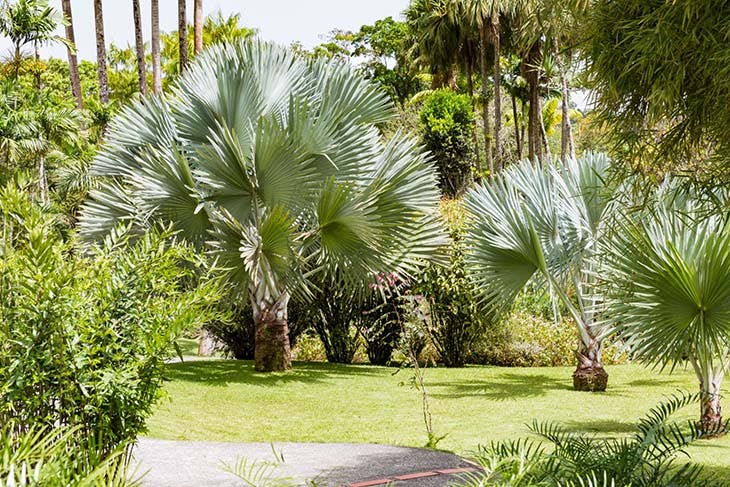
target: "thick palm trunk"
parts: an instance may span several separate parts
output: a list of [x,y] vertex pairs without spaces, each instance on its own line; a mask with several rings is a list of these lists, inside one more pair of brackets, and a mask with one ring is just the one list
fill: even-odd
[[497,172],[501,171],[503,166],[502,157],[502,115],[501,92],[501,67],[500,63],[501,47],[499,16],[496,15],[492,17],[490,24],[491,32],[491,38],[494,54],[493,66],[494,88],[494,118],[495,122],[494,129],[494,138],[495,148],[494,165]]
[[[474,96],[473,79],[473,75],[471,62],[468,58],[465,62],[465,66],[467,81],[467,90],[471,103],[472,110],[475,118],[477,111]],[[472,136],[474,148],[477,172],[482,172],[481,162],[480,149],[478,140],[477,129],[477,121],[474,117]]]
[[595,392],[605,391],[608,383],[608,375],[603,366],[602,361],[602,342],[589,334],[588,339],[588,343],[582,339],[577,353],[578,361],[579,362],[573,376],[573,385],[575,390]]
[[140,93],[144,96],[147,92],[146,70],[145,61],[145,54],[143,37],[142,32],[142,24],[139,0],[132,0],[135,32],[135,44],[137,61],[138,75]]
[[254,354],[255,370],[262,372],[279,372],[291,369],[291,352],[290,348],[287,309],[289,298],[288,292],[284,291],[277,296],[272,296],[268,286],[260,279],[259,284],[250,288],[250,294],[253,311],[253,317],[255,325],[255,349]]
[[194,52],[197,56],[202,50],[203,46],[203,0],[194,0]]
[[108,104],[109,100],[109,91],[107,70],[106,59],[105,40],[103,18],[102,0],[94,0],[95,25],[96,33],[97,69],[99,89],[99,97],[102,104]]
[[186,0],[178,0],[178,30],[179,52],[179,73],[182,74],[186,69],[188,62],[188,50],[187,31],[186,8]]
[[71,4],[71,0],[62,0],[62,6],[63,14],[67,22],[65,28],[66,37],[70,44],[67,49],[72,94],[76,101],[76,105],[79,110],[83,109],[83,102],[75,43],[75,37],[72,14]]
[[158,0],[151,0],[151,48],[152,58],[153,80],[153,92],[159,95],[162,91],[161,69],[160,52],[160,42],[159,19],[159,5]]
[[494,175],[494,163],[492,155],[492,140],[491,125],[489,115],[489,92],[487,84],[487,27],[485,21],[480,28],[480,64],[481,78],[482,112],[485,147],[485,158],[486,164],[491,174]]
[[539,91],[539,64],[541,60],[541,49],[539,43],[534,43],[531,47],[525,60],[525,71],[528,87],[530,100],[528,122],[528,156],[533,163],[538,162],[542,160],[542,137],[540,118],[541,120],[541,105]]
[[709,437],[720,436],[726,434],[723,422],[721,405],[720,401],[721,395],[721,386],[724,376],[724,371],[722,367],[716,369],[710,365],[702,368],[694,358],[691,361],[694,367],[695,371],[700,383],[700,418],[696,425],[699,430]]

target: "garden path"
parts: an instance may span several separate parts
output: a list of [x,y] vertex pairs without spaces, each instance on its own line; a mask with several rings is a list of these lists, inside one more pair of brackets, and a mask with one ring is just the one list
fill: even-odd
[[[273,471],[273,478],[291,477],[298,485],[324,487],[365,487],[390,485],[400,487],[441,487],[449,485],[465,470],[474,470],[472,465],[456,455],[432,450],[384,445],[366,444],[275,443],[273,447],[285,461]],[[272,445],[265,443],[236,443],[176,441],[140,438],[134,452],[137,465],[136,476],[144,474],[142,485],[146,487],[238,487],[246,484],[227,471],[227,467],[232,467],[242,459],[250,463],[275,460]]]

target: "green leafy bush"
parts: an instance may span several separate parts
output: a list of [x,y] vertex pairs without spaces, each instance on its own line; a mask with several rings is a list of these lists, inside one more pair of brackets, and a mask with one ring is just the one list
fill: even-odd
[[468,96],[458,94],[447,88],[434,91],[425,101],[419,115],[422,130],[424,143],[434,156],[439,175],[439,184],[443,193],[452,196],[460,194],[465,190],[471,179],[472,161],[473,156],[471,145],[473,110]]
[[[198,326],[215,317],[214,304],[220,296],[218,282],[207,279],[198,285],[203,262],[197,258],[190,247],[171,242],[171,232],[163,231],[133,237],[126,232],[117,232],[89,255],[81,255],[71,244],[62,242],[55,231],[52,218],[46,218],[28,203],[19,210],[3,205],[3,216],[16,222],[12,243],[6,240],[0,262],[0,425],[13,424],[15,435],[38,428],[73,427],[80,459],[86,454],[103,458],[132,441],[145,427],[145,422],[160,391],[165,361],[174,353],[175,340],[186,330]],[[92,440],[94,450],[88,450]]]
[[571,432],[560,425],[535,421],[530,429],[549,445],[544,445],[538,440],[522,439],[496,443],[480,447],[476,457],[484,471],[473,475],[461,485],[465,487],[531,487],[535,486],[554,487],[582,486],[587,487],[667,487],[717,487],[723,484],[719,480],[704,473],[699,465],[676,461],[678,456],[687,453],[683,450],[691,443],[708,435],[697,430],[691,422],[681,423],[671,421],[672,415],[689,404],[699,402],[699,394],[672,396],[652,409],[638,423],[633,434],[624,438],[599,438],[589,434]]
[[427,321],[428,333],[444,364],[449,367],[459,367],[465,364],[470,343],[476,340],[486,328],[487,320],[479,310],[475,291],[472,283],[467,277],[464,264],[464,231],[465,213],[459,200],[443,200],[440,206],[442,214],[447,224],[452,243],[449,248],[448,265],[430,264],[416,277],[411,292],[424,297],[429,306]]

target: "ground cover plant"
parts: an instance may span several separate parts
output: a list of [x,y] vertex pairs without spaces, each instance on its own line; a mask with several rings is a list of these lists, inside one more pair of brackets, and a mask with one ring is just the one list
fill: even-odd
[[[427,440],[421,412],[421,396],[415,391],[400,384],[408,380],[408,370],[393,374],[396,369],[372,366],[298,362],[293,371],[285,374],[264,375],[256,373],[251,362],[232,361],[196,362],[168,365],[170,381],[165,386],[171,400],[159,404],[149,423],[149,435],[160,438],[184,440],[248,441],[357,442],[423,446]],[[692,371],[681,368],[672,375],[660,374],[638,365],[612,365],[612,387],[587,404],[584,396],[573,391],[568,367],[528,368],[470,367],[458,369],[428,367],[425,374],[434,433],[439,436],[447,435],[437,446],[469,456],[479,444],[523,437],[528,434],[527,426],[535,420],[556,422],[575,432],[587,432],[610,437],[629,435],[636,421],[646,413],[648,404],[655,404],[678,390],[695,391],[697,382]],[[693,460],[730,480],[730,436],[711,441],[703,440],[688,448]],[[694,419],[696,413],[691,405],[675,415],[678,422]]]

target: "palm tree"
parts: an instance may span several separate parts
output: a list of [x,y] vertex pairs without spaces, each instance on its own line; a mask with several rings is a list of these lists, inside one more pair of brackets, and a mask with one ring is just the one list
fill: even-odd
[[8,37],[13,45],[13,57],[12,62],[14,79],[17,80],[20,75],[20,70],[24,57],[23,48],[30,44],[34,48],[36,60],[39,59],[39,46],[49,42],[58,42],[68,45],[67,40],[54,34],[59,19],[56,10],[48,6],[46,0],[20,0],[10,4],[4,3],[0,9],[0,33]]
[[186,0],[178,0],[178,35],[179,57],[179,71],[182,75],[186,68],[188,63],[188,46],[187,31],[186,8]]
[[95,25],[96,31],[97,68],[99,88],[99,95],[101,103],[105,106],[109,101],[109,90],[106,59],[106,52],[104,30],[103,15],[102,0],[94,0]]
[[566,160],[561,168],[557,166],[536,167],[528,159],[508,169],[491,183],[472,190],[466,199],[471,221],[466,240],[471,252],[467,261],[470,272],[485,298],[486,305],[497,315],[507,310],[521,290],[532,280],[554,294],[575,322],[580,340],[577,353],[579,362],[572,379],[576,390],[605,391],[608,377],[601,360],[603,330],[600,303],[596,287],[596,274],[601,263],[596,252],[597,245],[605,236],[607,222],[613,207],[610,203],[616,188],[608,179],[609,159],[601,155],[588,155],[578,160]]
[[255,360],[257,371],[287,370],[290,366],[287,314],[287,304],[291,296],[308,297],[309,280],[319,273],[342,277],[343,283],[356,286],[370,282],[382,270],[408,275],[446,241],[436,213],[439,198],[435,171],[414,143],[400,134],[383,144],[375,124],[392,119],[396,112],[384,90],[362,79],[348,66],[323,60],[309,62],[276,45],[257,42],[216,46],[204,51],[181,79],[173,96],[134,104],[115,119],[106,144],[94,162],[92,173],[107,179],[83,209],[80,224],[83,238],[100,239],[121,222],[143,228],[156,222],[174,222],[184,237],[208,248],[250,299],[256,326]]
[[664,368],[672,368],[682,363],[690,363],[700,384],[701,406],[698,430],[717,433],[723,425],[720,401],[722,379],[730,364],[730,220],[726,204],[727,195],[712,196],[726,205],[721,207],[702,203],[699,199],[671,189],[662,188],[651,210],[625,216],[606,249],[609,257],[606,282],[610,284],[607,294],[613,324],[637,358]]
[[194,51],[195,55],[199,54],[202,50],[203,46],[203,0],[194,0]]
[[156,94],[161,94],[162,90],[160,52],[160,41],[159,18],[159,0],[151,0],[151,45],[153,74],[153,92]]
[[65,28],[66,38],[68,42],[67,49],[72,93],[76,101],[76,105],[79,110],[83,109],[83,100],[82,96],[80,78],[77,59],[75,43],[75,37],[71,5],[71,0],[62,0],[62,10],[66,21]]
[[142,24],[139,0],[132,0],[133,12],[135,31],[135,43],[137,62],[139,85],[141,95],[146,95],[147,91],[147,85],[145,59],[145,49],[142,31]]

